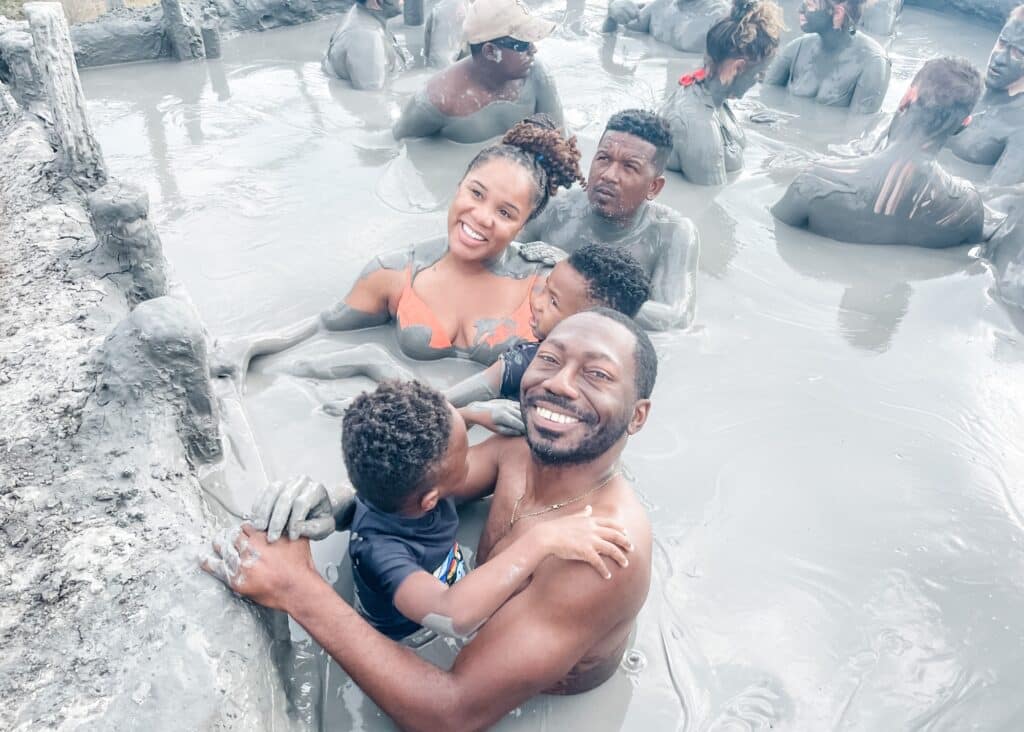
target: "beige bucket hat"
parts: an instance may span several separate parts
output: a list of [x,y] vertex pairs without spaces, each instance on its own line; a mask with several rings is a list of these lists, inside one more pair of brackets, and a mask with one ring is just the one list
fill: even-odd
[[463,26],[463,36],[466,44],[477,44],[508,36],[526,42],[537,42],[547,37],[554,31],[556,24],[533,16],[521,0],[471,0]]

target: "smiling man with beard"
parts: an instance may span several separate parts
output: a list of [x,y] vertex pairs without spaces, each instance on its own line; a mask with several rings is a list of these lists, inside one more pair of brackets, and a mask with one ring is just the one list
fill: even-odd
[[[687,327],[692,321],[696,304],[696,276],[699,254],[699,234],[693,223],[673,209],[654,201],[665,185],[664,169],[674,144],[667,121],[650,111],[630,109],[618,112],[609,119],[590,167],[586,189],[575,187],[552,201],[546,210],[523,228],[518,240],[525,242],[541,241],[571,254],[584,245],[595,243],[624,248],[636,259],[651,280],[651,296],[635,318],[643,327],[653,330]],[[546,256],[545,249],[534,250],[528,245],[522,249],[523,257]]]
[[527,429],[526,438],[494,437],[470,449],[468,476],[456,493],[464,497],[494,494],[478,549],[478,563],[486,563],[532,527],[591,505],[594,517],[611,519],[624,527],[633,544],[627,567],[606,561],[611,577],[605,580],[587,564],[548,558],[516,595],[495,612],[459,654],[449,672],[434,667],[403,646],[378,633],[321,578],[313,565],[307,539],[267,543],[265,534],[247,526],[237,540],[229,563],[212,558],[207,566],[239,593],[265,606],[286,611],[311,634],[351,677],[403,730],[478,730],[492,725],[512,709],[538,693],[576,694],[595,688],[615,673],[649,588],[651,567],[651,529],[645,510],[620,470],[620,458],[629,436],[642,428],[649,414],[658,361],[649,338],[629,317],[601,308],[572,316],[555,326],[522,379],[521,401]]
[[396,39],[386,27],[386,21],[402,12],[403,0],[357,0],[332,35],[322,65],[326,73],[351,82],[354,89],[371,90],[382,88],[390,74],[398,70],[403,65],[404,57]]

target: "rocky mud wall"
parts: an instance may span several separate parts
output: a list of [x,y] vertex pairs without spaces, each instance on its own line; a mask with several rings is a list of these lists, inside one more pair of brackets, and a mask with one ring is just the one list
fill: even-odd
[[148,203],[142,190],[116,181],[75,183],[51,123],[21,108],[7,85],[0,82],[0,415],[0,729],[287,729],[291,727],[261,611],[232,599],[222,586],[196,569],[196,556],[227,517],[208,504],[196,476],[196,466],[219,458],[217,406],[209,385],[205,335],[190,303],[169,284],[157,233],[148,219]]
[[995,24],[1002,24],[1012,9],[1021,3],[1021,0],[907,0],[907,4],[920,6],[942,11],[954,10],[983,20]]

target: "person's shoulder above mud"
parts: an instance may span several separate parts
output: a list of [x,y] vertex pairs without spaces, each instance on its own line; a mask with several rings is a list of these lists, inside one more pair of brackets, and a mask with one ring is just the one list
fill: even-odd
[[888,62],[889,58],[888,54],[884,47],[876,40],[866,33],[862,32],[857,32],[853,37],[850,47],[856,50],[863,60],[871,60],[878,59]]

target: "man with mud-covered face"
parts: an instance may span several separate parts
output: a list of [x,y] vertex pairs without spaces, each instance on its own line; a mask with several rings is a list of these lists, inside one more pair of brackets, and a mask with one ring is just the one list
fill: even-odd
[[1012,11],[997,40],[991,53],[985,79],[985,93],[973,112],[971,125],[951,142],[950,147],[957,156],[974,163],[993,166],[988,182],[1001,186],[1011,185],[1024,181],[1024,4]]
[[478,561],[485,564],[533,526],[591,505],[594,517],[612,519],[623,526],[633,545],[626,567],[607,561],[610,578],[604,578],[585,563],[547,558],[513,598],[496,611],[458,655],[450,672],[434,667],[403,646],[378,633],[323,580],[314,568],[307,539],[267,543],[265,535],[247,526],[235,545],[239,555],[234,572],[220,572],[235,591],[268,607],[283,610],[304,627],[356,682],[403,730],[478,730],[492,725],[513,708],[540,692],[575,694],[595,688],[615,673],[649,588],[651,565],[651,530],[645,510],[620,470],[619,462],[629,436],[640,430],[648,417],[658,361],[647,335],[624,315],[602,309],[573,315],[560,323],[545,340],[523,378],[521,395],[527,438],[494,437],[470,449],[467,481],[457,491],[464,499],[494,493],[478,549]]
[[322,63],[325,72],[340,79],[349,80],[355,89],[381,89],[390,74],[398,70],[404,62],[404,56],[394,36],[387,30],[386,21],[402,12],[403,0],[357,0],[332,35]]
[[[647,329],[660,330],[688,326],[693,318],[696,302],[696,272],[699,253],[699,235],[693,223],[674,210],[654,201],[665,185],[664,168],[673,144],[667,121],[650,111],[634,109],[619,112],[611,117],[600,140],[590,167],[586,189],[575,188],[551,200],[544,212],[525,226],[519,237],[523,242],[538,241],[571,253],[590,242],[625,248],[636,258],[652,281],[651,297],[637,316],[637,321]],[[524,257],[549,256],[546,248],[527,245],[522,248]]]

